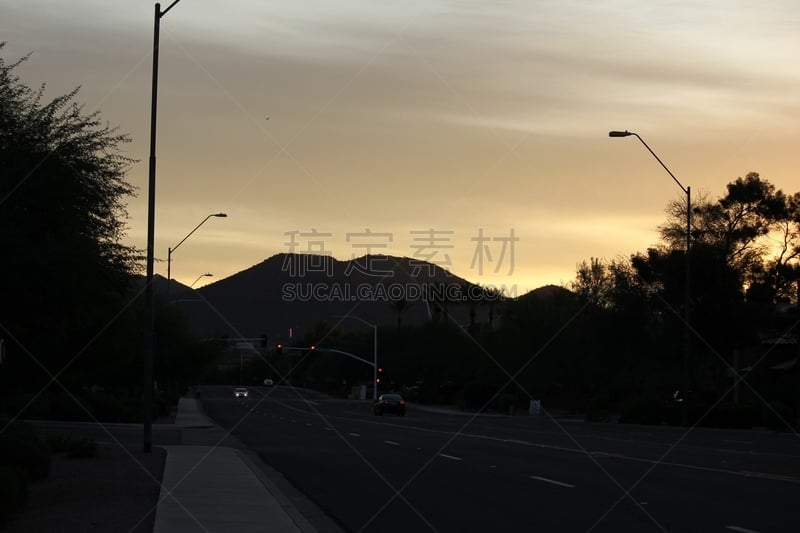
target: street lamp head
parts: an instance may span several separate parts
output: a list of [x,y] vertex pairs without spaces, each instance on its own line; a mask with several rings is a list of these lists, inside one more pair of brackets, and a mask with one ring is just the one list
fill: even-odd
[[225,213],[217,213],[212,215],[212,216],[222,218],[226,218],[227,216],[227,214]]
[[635,134],[632,132],[630,132],[626,130],[624,131],[618,131],[614,130],[616,131],[610,131],[609,133],[609,137],[626,137]]

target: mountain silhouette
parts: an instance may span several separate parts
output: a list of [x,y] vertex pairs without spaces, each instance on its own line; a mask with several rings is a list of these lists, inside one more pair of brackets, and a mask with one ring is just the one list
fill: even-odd
[[[463,327],[470,322],[470,308],[478,321],[487,312],[478,303],[481,293],[480,287],[434,264],[415,259],[382,255],[369,255],[344,261],[322,255],[281,253],[238,273],[195,290],[170,284],[173,303],[183,309],[191,322],[194,333],[202,337],[258,338],[266,334],[270,342],[288,340],[290,333],[295,337],[300,336],[304,328],[320,321],[337,322],[339,315],[351,315],[378,326],[398,324],[398,307],[403,307],[402,324],[417,324],[434,319],[449,320]],[[346,320],[342,327],[354,329],[367,327],[355,320]],[[405,307],[397,303],[401,299],[406,301]]]

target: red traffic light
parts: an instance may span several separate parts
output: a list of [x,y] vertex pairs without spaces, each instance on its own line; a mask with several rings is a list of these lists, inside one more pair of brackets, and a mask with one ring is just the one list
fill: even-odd
[[316,346],[315,345],[311,345],[310,347],[310,351],[314,351],[316,350]]
[[382,367],[378,367],[377,370],[378,373],[382,373],[383,372],[383,368]]
[[277,345],[276,343],[276,350],[277,354],[281,354],[282,352],[283,345],[282,343],[278,343]]

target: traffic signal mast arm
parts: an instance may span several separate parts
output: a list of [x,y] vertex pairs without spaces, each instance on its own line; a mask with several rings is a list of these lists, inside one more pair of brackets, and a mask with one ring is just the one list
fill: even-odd
[[302,347],[286,346],[282,344],[278,344],[275,348],[279,351],[284,350],[302,351],[306,352],[310,351],[327,352],[331,352],[343,355],[357,360],[363,363],[374,367],[375,363],[367,360],[354,354],[340,350],[331,348],[320,348],[313,345],[308,347]]

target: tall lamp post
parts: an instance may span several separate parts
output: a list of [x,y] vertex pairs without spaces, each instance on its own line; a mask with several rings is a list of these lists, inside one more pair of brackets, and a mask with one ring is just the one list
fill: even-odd
[[377,372],[378,366],[377,362],[378,346],[378,338],[377,325],[371,323],[359,317],[351,315],[338,315],[334,318],[346,319],[347,318],[356,320],[372,328],[373,330],[373,400],[377,400]]
[[668,173],[674,181],[686,195],[686,249],[685,272],[684,313],[684,346],[683,379],[682,424],[688,426],[689,378],[690,344],[691,331],[690,327],[691,269],[691,188],[683,186],[668,168],[646,143],[636,132],[624,131],[610,131],[608,136],[613,138],[635,136]]
[[148,210],[145,299],[144,328],[144,369],[143,398],[144,410],[143,433],[143,449],[145,453],[150,453],[152,448],[152,419],[153,385],[154,336],[155,324],[155,295],[153,286],[154,254],[155,200],[156,178],[156,141],[158,66],[160,23],[160,19],[181,0],[174,0],[165,10],[161,11],[160,3],[156,3],[154,7],[154,26],[151,115],[149,167],[148,194]]
[[190,286],[190,288],[194,288],[193,287],[201,278],[206,277],[211,277],[214,275],[211,273],[203,273],[205,274],[201,274]]
[[222,218],[228,217],[226,213],[215,213],[207,216],[176,245],[173,247],[168,248],[168,270],[167,293],[167,303],[169,303],[170,288],[171,282],[171,256],[174,251],[185,241],[199,228],[208,220],[213,217]]

